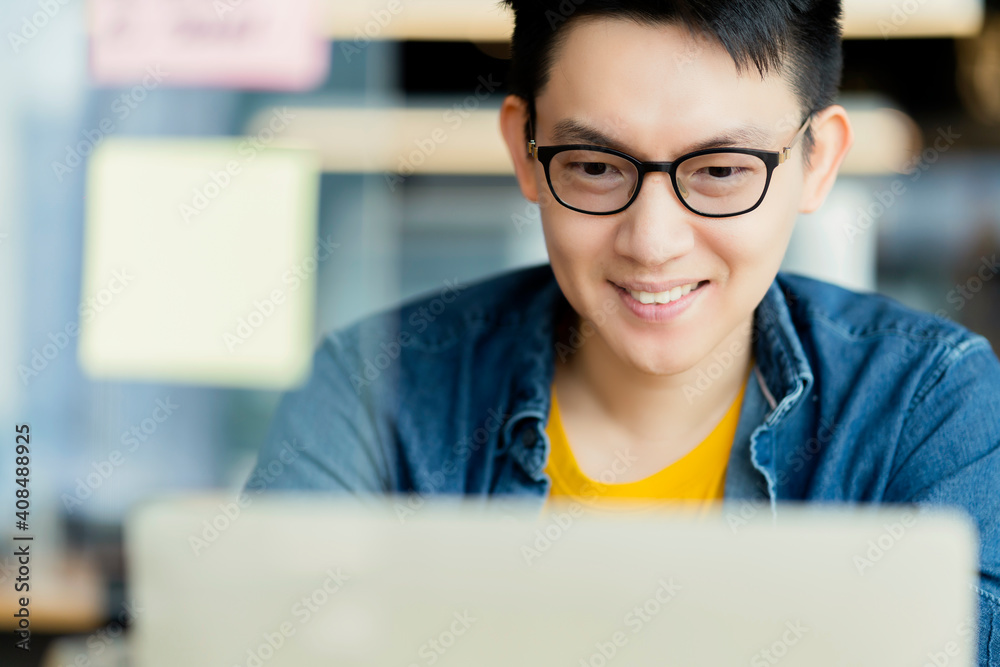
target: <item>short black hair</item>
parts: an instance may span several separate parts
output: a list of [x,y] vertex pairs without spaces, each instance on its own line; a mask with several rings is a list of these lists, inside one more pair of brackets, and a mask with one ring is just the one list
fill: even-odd
[[[786,68],[804,120],[807,114],[818,111],[834,103],[840,83],[843,64],[841,41],[841,0],[768,0],[759,3],[746,0],[500,0],[500,4],[510,7],[514,14],[514,28],[511,43],[511,63],[507,84],[509,92],[525,99],[528,104],[529,122],[535,122],[535,97],[547,82],[557,49],[565,41],[567,25],[582,17],[605,17],[631,20],[641,25],[682,25],[694,34],[701,34],[714,39],[726,49],[741,74],[752,66],[763,76],[769,72],[783,73]],[[803,151],[807,164],[813,145],[811,125],[803,137]]]

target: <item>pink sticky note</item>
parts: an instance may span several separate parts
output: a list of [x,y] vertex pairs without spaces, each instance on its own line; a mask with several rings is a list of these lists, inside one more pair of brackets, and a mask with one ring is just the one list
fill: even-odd
[[315,0],[93,0],[89,3],[91,32],[90,65],[94,81],[99,85],[204,86],[257,89],[302,90],[314,87],[324,80],[328,71],[330,43],[322,33],[321,9]]

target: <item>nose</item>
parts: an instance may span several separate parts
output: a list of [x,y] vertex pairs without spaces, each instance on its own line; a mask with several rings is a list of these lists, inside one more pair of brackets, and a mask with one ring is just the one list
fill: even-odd
[[623,219],[615,239],[615,249],[618,254],[627,257],[644,266],[655,267],[688,253],[694,247],[695,233],[692,217],[696,215],[689,211],[677,197],[667,173],[656,172],[646,174],[638,196],[634,202],[622,213]]

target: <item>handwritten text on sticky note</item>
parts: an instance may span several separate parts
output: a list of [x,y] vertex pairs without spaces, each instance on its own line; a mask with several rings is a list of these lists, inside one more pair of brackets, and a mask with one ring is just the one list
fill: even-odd
[[90,66],[95,83],[106,85],[138,84],[151,68],[167,72],[166,86],[210,86],[257,89],[300,90],[314,87],[324,80],[328,70],[330,44],[323,36],[320,6],[313,0],[91,0],[91,36]]

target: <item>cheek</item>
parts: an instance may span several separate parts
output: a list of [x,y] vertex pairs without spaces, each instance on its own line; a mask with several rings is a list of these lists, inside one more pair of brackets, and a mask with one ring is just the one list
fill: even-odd
[[772,182],[766,197],[759,207],[749,214],[733,220],[733,225],[706,237],[706,242],[715,254],[722,258],[732,271],[750,272],[766,274],[776,272],[784,256],[797,216],[797,195],[785,184]]
[[767,225],[771,239],[783,239],[787,240],[790,236],[799,213],[799,207],[804,187],[804,177],[799,159],[795,159],[786,163],[775,170],[769,189],[760,209],[767,217]]
[[603,259],[613,246],[614,226],[607,221],[582,219],[576,213],[564,209],[565,213],[552,211],[543,213],[543,230],[550,259],[554,267],[558,264],[563,273],[578,276],[588,275],[600,270],[605,263]]
[[601,308],[608,296],[603,292],[606,268],[614,264],[612,254],[615,226],[608,220],[581,220],[574,212],[563,209],[569,215],[543,213],[543,228],[547,250],[554,275],[565,297],[577,312],[590,313]]

